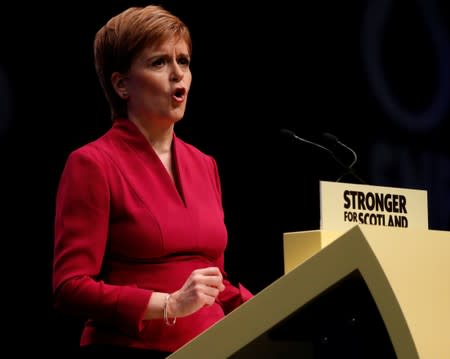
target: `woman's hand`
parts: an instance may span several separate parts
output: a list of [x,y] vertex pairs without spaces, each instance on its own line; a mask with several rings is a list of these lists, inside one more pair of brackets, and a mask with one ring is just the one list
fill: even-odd
[[208,267],[206,268],[194,270],[180,289],[172,293],[169,299],[168,306],[168,315],[171,317],[181,317],[189,315],[195,312],[206,305],[212,305],[219,294],[221,292],[225,289],[223,282],[223,277],[218,267]]

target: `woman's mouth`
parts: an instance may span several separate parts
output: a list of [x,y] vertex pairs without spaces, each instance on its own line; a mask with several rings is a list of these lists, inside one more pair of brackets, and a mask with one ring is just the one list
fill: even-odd
[[183,102],[185,98],[186,90],[185,88],[178,88],[173,92],[172,97],[173,99],[178,102]]

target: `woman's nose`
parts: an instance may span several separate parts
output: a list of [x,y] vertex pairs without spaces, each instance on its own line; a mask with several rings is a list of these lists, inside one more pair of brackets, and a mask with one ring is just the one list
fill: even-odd
[[171,77],[170,77],[172,81],[179,81],[181,80],[183,76],[183,72],[180,66],[176,63],[174,63],[172,67],[171,73]]

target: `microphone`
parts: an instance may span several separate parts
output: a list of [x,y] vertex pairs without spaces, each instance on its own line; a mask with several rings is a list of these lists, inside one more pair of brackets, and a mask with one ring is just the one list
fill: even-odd
[[286,129],[281,129],[280,132],[282,135],[288,138],[297,140],[311,145],[315,146],[328,153],[332,155],[333,155],[333,152],[329,149],[321,145],[316,143],[302,138],[296,135],[293,131]]
[[[339,182],[346,174],[350,174],[361,183],[363,184],[367,183],[362,179],[353,171],[352,167],[356,162],[357,157],[353,150],[349,148],[354,154],[354,159],[353,163],[349,166],[345,165],[334,153],[333,151],[326,147],[322,145],[300,137],[296,135],[293,131],[286,129],[281,129],[280,132],[283,136],[294,140],[312,145],[316,147],[329,154],[338,165],[342,167],[346,172],[335,181]],[[331,136],[336,139],[336,141],[340,143],[335,136],[330,135],[332,134],[327,134],[327,136]],[[347,147],[343,143],[342,146]]]
[[350,170],[353,166],[354,166],[358,159],[356,152],[351,148],[340,141],[335,135],[328,133],[323,133],[323,136],[329,140],[343,147],[352,153],[353,157],[353,162],[348,166]]

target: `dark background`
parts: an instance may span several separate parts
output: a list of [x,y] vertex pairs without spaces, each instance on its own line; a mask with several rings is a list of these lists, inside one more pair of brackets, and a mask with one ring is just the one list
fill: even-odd
[[[274,3],[169,1],[159,2],[184,20],[191,30],[193,41],[193,82],[186,116],[176,127],[177,135],[217,158],[221,174],[226,218],[230,236],[226,266],[230,275],[256,293],[283,275],[282,236],[284,232],[319,229],[319,180],[335,180],[342,174],[339,166],[326,154],[311,146],[291,143],[280,136],[280,128],[288,128],[303,137],[329,146],[321,133],[330,132],[358,152],[356,171],[368,184],[423,189],[428,191],[430,229],[450,230],[450,113],[449,8],[447,0],[345,1],[302,1],[278,1]],[[131,5],[145,5],[145,1],[33,2],[4,2],[0,7],[1,54],[0,59],[0,151],[2,204],[3,276],[4,315],[9,319],[7,329],[12,335],[7,344],[18,350],[33,348],[38,352],[49,353],[77,346],[79,324],[74,318],[62,318],[53,312],[51,304],[51,274],[54,204],[57,183],[69,152],[104,133],[110,126],[109,112],[94,71],[92,45],[95,32],[111,16]],[[351,163],[351,153],[341,148],[333,148],[344,163]]]

